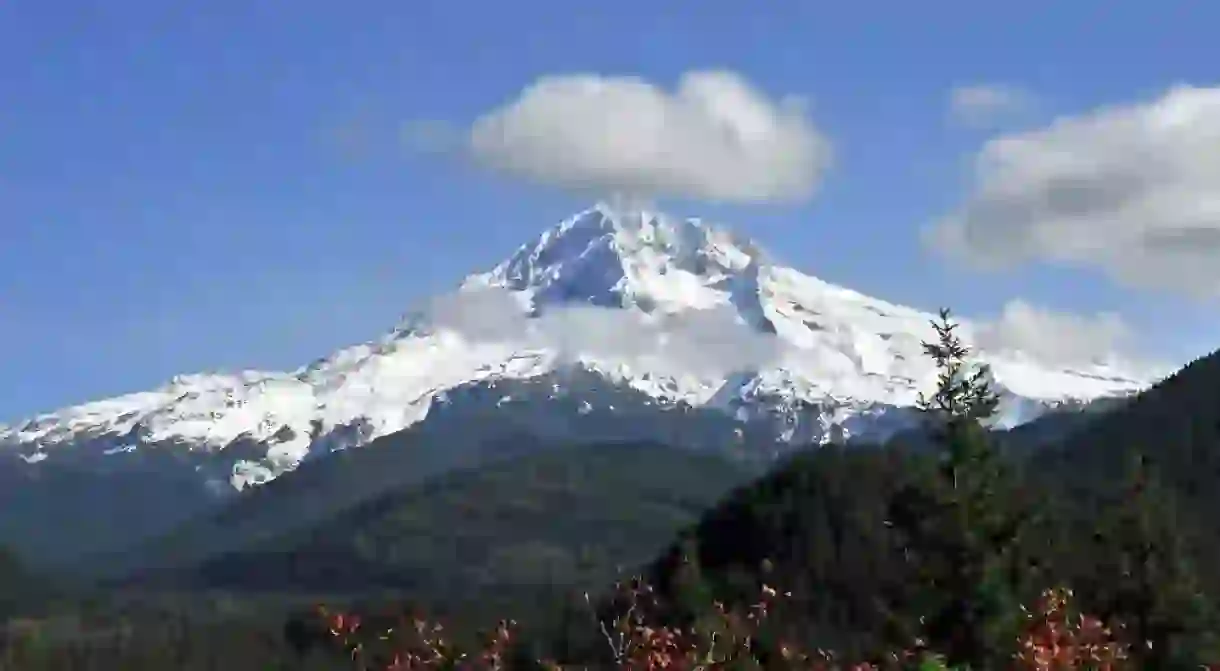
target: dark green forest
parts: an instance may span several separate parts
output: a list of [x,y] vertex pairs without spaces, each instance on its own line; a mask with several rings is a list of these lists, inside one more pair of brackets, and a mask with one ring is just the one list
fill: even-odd
[[495,469],[473,469],[444,475],[419,487],[374,498],[314,527],[267,541],[253,548],[205,561],[183,577],[198,588],[274,592],[402,593],[431,612],[481,610],[488,616],[503,614],[520,618],[538,613],[517,612],[541,598],[554,597],[552,586],[590,591],[613,580],[617,567],[635,567],[649,560],[728,491],[749,480],[753,471],[720,456],[700,454],[653,444],[601,444],[570,450],[554,450],[510,461]]
[[327,519],[194,564],[130,577],[121,583],[82,585],[0,553],[0,607],[8,620],[0,663],[2,669],[359,669],[328,637],[310,608],[316,604],[372,616],[404,609],[441,615],[455,632],[471,632],[509,616],[523,623],[511,659],[553,659],[580,666],[614,666],[597,620],[621,614],[608,589],[617,580],[638,573],[655,588],[657,623],[694,628],[716,604],[747,607],[765,584],[791,594],[772,610],[749,668],[779,668],[779,637],[808,649],[834,649],[843,659],[880,660],[889,651],[921,645],[957,668],[1010,669],[1024,610],[1048,588],[1070,587],[1074,606],[1108,624],[1129,651],[1128,669],[1196,669],[1220,660],[1220,353],[1199,359],[1147,392],[1103,412],[1053,418],[1054,432],[1033,425],[1000,436],[981,427],[995,405],[983,377],[964,373],[967,357],[946,312],[938,324],[942,340],[926,345],[942,372],[941,384],[922,403],[927,432],[878,445],[828,445],[799,451],[761,474],[719,457],[651,444],[598,445],[540,452],[446,474],[360,502]]

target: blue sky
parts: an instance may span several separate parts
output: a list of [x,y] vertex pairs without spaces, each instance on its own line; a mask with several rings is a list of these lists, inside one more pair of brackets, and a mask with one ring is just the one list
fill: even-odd
[[[1205,3],[1026,2],[828,3],[470,1],[260,2],[165,3],[20,0],[0,4],[0,375],[0,420],[158,384],[176,373],[245,367],[289,368],[387,329],[412,304],[499,260],[541,230],[589,203],[585,198],[410,149],[401,140],[403,124],[426,119],[461,126],[510,101],[541,76],[575,73],[636,76],[670,89],[685,72],[709,68],[733,71],[767,94],[806,97],[810,121],[834,146],[834,160],[811,201],[729,207],[676,196],[663,201],[666,210],[724,221],[812,274],[886,299],[930,309],[946,303],[965,315],[993,315],[1012,298],[1061,313],[1117,312],[1155,354],[1181,360],[1220,345],[1215,305],[1173,287],[1114,281],[1099,262],[1057,268],[1034,259],[1008,270],[984,272],[921,245],[920,228],[961,206],[969,198],[972,158],[995,135],[1042,128],[1058,117],[1088,114],[1099,107],[1154,102],[1173,85],[1215,86],[1220,5]],[[1003,125],[986,128],[953,120],[949,92],[966,85],[1017,87],[1033,101]],[[1189,172],[1192,194],[1212,184]]]

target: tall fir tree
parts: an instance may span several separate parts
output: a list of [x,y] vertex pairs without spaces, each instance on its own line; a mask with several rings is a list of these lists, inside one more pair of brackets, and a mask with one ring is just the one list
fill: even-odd
[[899,491],[891,503],[889,522],[913,579],[912,591],[904,596],[905,603],[890,606],[891,613],[916,615],[896,620],[890,632],[898,645],[909,645],[911,637],[944,654],[949,665],[980,669],[995,668],[1009,661],[1021,618],[1022,582],[1026,575],[1021,566],[1021,536],[1032,520],[1031,509],[1018,503],[1016,481],[994,445],[984,422],[995,413],[999,399],[989,386],[989,369],[985,366],[970,367],[968,348],[961,342],[948,310],[941,310],[939,320],[933,322],[937,341],[923,344],[925,352],[935,363],[939,373],[936,391],[929,397],[920,396],[918,407],[923,412],[937,448],[935,467]]

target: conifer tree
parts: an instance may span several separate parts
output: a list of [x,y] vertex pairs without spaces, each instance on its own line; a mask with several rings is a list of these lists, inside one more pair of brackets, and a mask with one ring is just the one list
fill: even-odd
[[23,600],[31,595],[35,588],[30,575],[26,572],[25,567],[15,552],[4,546],[0,546],[0,625],[11,616],[16,615]]
[[1219,662],[1215,629],[1215,615],[1201,592],[1191,563],[1174,501],[1144,454],[1132,456],[1125,485],[1118,501],[1103,517],[1095,538],[1099,545],[1096,555],[1102,560],[1089,581],[1101,601],[1101,609],[1123,625],[1125,637],[1132,642],[1132,656],[1142,669],[1153,670],[1199,668],[1200,664]]
[[[948,310],[942,310],[938,321],[933,322],[938,341],[923,344],[925,352],[935,363],[939,372],[937,390],[929,397],[920,396],[918,407],[923,412],[937,450],[937,463],[931,471],[900,490],[891,503],[889,524],[896,533],[899,548],[914,578],[913,594],[906,595],[905,603],[889,609],[893,613],[914,613],[918,619],[896,622],[889,635],[912,637],[945,654],[947,663],[953,666],[966,665],[975,669],[993,668],[1009,658],[1020,618],[1021,571],[1019,544],[1031,518],[1027,509],[1014,503],[1016,483],[983,424],[995,411],[999,398],[990,390],[986,365],[970,370],[967,347],[962,344]],[[911,640],[896,640],[892,643],[909,646]]]

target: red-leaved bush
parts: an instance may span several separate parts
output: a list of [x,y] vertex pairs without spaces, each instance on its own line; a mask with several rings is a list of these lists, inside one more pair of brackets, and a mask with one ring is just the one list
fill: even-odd
[[1025,612],[1028,622],[1024,636],[1020,641],[1016,659],[1018,669],[1035,669],[1041,671],[1088,668],[1102,670],[1120,669],[1128,658],[1127,649],[1115,641],[1110,630],[1099,619],[1086,615],[1072,615],[1069,608],[1072,591],[1064,588],[1046,590],[1039,600],[1035,612]]
[[[744,610],[733,610],[718,602],[696,625],[683,628],[656,624],[659,603],[652,588],[638,578],[618,583],[612,601],[617,615],[594,619],[617,669],[693,671],[738,668],[760,668],[757,632],[782,594],[764,584],[756,602]],[[509,668],[506,655],[515,638],[516,623],[506,619],[485,635],[480,653],[465,652],[449,641],[442,625],[406,615],[395,625],[375,632],[363,631],[360,617],[319,609],[333,641],[349,653],[356,669],[383,671],[444,668],[495,671]],[[1086,669],[1112,671],[1135,668],[1129,659],[1128,650],[1099,619],[1071,613],[1071,590],[1053,589],[1045,591],[1032,610],[1025,610],[1026,623],[1010,668],[1014,671],[1051,671]],[[889,669],[946,669],[935,654],[910,650],[895,652],[882,661],[849,663],[824,650],[805,651],[781,642],[777,654],[768,658],[767,668],[819,671],[859,671]],[[586,668],[578,665],[564,666],[551,660],[535,660],[546,669]]]

